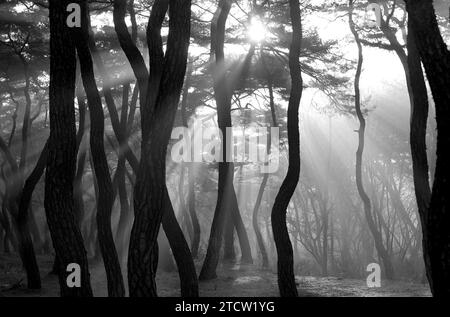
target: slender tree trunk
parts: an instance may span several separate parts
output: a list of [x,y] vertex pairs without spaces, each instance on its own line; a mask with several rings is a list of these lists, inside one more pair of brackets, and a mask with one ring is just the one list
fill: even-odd
[[[258,193],[253,212],[253,217],[252,221],[258,245],[261,253],[262,259],[262,264],[263,268],[268,268],[269,262],[267,252],[261,232],[259,228],[258,221],[258,215],[262,200],[265,189],[269,178],[269,174],[267,172],[263,177]],[[269,92],[270,106],[272,118],[272,127],[278,127],[278,123],[275,106],[274,100],[273,83],[272,76],[265,61],[264,51],[261,48],[261,55],[262,61],[265,71],[266,78]],[[269,134],[268,139],[267,147],[268,147],[267,153],[271,153],[271,134]]]
[[378,255],[383,261],[386,278],[390,279],[394,279],[394,272],[390,257],[383,243],[381,234],[377,228],[372,215],[372,208],[370,199],[364,188],[362,177],[362,164],[365,141],[365,136],[366,122],[361,109],[360,84],[360,79],[362,71],[363,57],[362,45],[353,20],[353,6],[354,0],[349,0],[349,25],[358,47],[358,62],[354,85],[355,93],[355,106],[356,114],[360,123],[360,127],[358,131],[359,141],[358,149],[356,155],[356,180],[358,192],[362,200],[366,219],[374,240]]
[[241,263],[253,264],[253,260],[251,250],[250,244],[246,229],[242,218],[239,210],[238,203],[235,191],[233,191],[233,200],[231,212],[232,212],[234,225],[239,241],[241,252]]
[[[191,241],[191,252],[194,259],[198,257],[198,253],[200,241],[201,230],[195,207],[196,202],[195,191],[195,163],[191,162],[192,163],[188,163],[188,183],[187,206],[192,226],[193,235]],[[191,85],[191,81],[194,64],[194,62],[191,58],[189,61],[183,92],[181,107],[181,115],[183,126],[187,128],[188,126],[187,109],[188,103],[189,89]]]
[[289,65],[291,77],[291,90],[288,108],[288,131],[289,153],[289,165],[287,174],[276,197],[271,214],[272,228],[278,256],[278,284],[281,297],[297,297],[298,294],[295,282],[293,263],[293,252],[286,221],[287,208],[296,188],[300,174],[300,154],[299,115],[299,109],[303,88],[303,84],[300,61],[299,61],[302,42],[302,30],[301,13],[299,0],[289,0],[289,9],[293,30],[292,39],[289,56]]
[[[45,167],[47,159],[48,151],[48,140],[43,149],[36,165],[34,169],[25,182],[19,202],[18,221],[19,232],[22,231],[21,236],[26,238],[26,234],[24,235],[27,229],[23,230],[23,226],[27,227],[28,218],[28,214],[31,202],[32,194],[36,186],[43,174]],[[40,288],[40,281],[39,272],[35,255],[34,254],[34,250],[24,250],[24,254],[28,254],[30,261],[31,265],[29,266],[30,272],[34,272],[33,276],[32,281],[29,281],[29,285],[33,285],[37,288]]]
[[[172,204],[168,198],[166,186],[166,157],[167,149],[183,84],[187,62],[190,32],[191,0],[169,0],[169,34],[160,79],[152,73],[148,82],[150,87],[158,80],[158,90],[149,89],[144,106],[141,110],[142,139],[141,152],[142,157],[137,175],[134,196],[135,219],[131,234],[128,261],[128,275],[130,296],[156,296],[155,271],[150,261],[155,258],[155,247],[161,222],[165,214],[167,204]],[[162,50],[162,41],[149,36],[150,45],[156,45]],[[152,18],[161,12],[153,11],[161,5],[164,5],[164,1],[156,1],[152,9]],[[188,248],[181,256],[186,261],[193,261]],[[150,26],[148,34],[154,31]],[[164,18],[165,13],[164,7],[162,13]],[[184,268],[179,268],[180,274]]]
[[108,295],[112,297],[120,297],[124,296],[125,290],[119,261],[114,242],[111,226],[111,216],[114,197],[112,182],[110,176],[109,169],[104,147],[104,114],[100,95],[96,84],[92,59],[89,47],[89,14],[87,0],[78,0],[82,10],[82,26],[79,30],[75,31],[76,45],[80,63],[82,80],[89,104],[91,124],[90,129],[90,147],[95,171],[95,175],[99,192],[97,204],[97,214],[98,238],[107,276],[108,288]]
[[[75,47],[70,29],[66,25],[67,14],[66,9],[71,0],[49,0],[50,16],[50,126],[49,149],[46,172],[45,185],[45,207],[48,223],[59,264],[59,280],[62,296],[92,296],[87,258],[80,230],[76,224],[74,213],[73,185],[76,163],[76,135],[74,101],[76,62]],[[66,267],[73,262],[79,265],[81,270],[81,288],[69,288],[66,282],[67,274]]]
[[195,178],[194,163],[190,163],[188,167],[188,207],[192,225],[193,229],[193,238],[191,244],[191,252],[194,259],[198,257],[199,247],[200,243],[201,231],[199,222],[196,211],[195,202],[196,204],[195,189]]
[[[122,259],[124,252],[125,233],[130,216],[130,207],[128,197],[125,173],[126,175],[126,159],[120,150],[119,153],[116,174],[117,180],[116,178],[120,207],[120,214],[116,236],[116,244],[119,246],[118,249],[119,258]],[[120,121],[122,133],[126,136],[126,140],[128,140],[128,109],[130,84],[123,85],[123,91],[122,102],[121,117]],[[133,112],[134,105],[132,104],[129,110]],[[123,145],[119,143],[121,149]],[[132,103],[134,102],[132,98]]]
[[[228,0],[221,0],[214,16],[211,28],[211,44],[212,52],[215,56],[215,68],[213,76],[214,84],[214,93],[217,106],[218,124],[222,134],[222,162],[219,162],[218,196],[209,238],[207,251],[206,255],[199,278],[201,280],[209,280],[217,277],[216,270],[219,260],[220,251],[222,244],[222,236],[226,225],[227,217],[234,214],[236,229],[240,231],[243,244],[248,238],[244,228],[242,232],[242,226],[238,227],[242,221],[240,218],[233,182],[234,176],[234,165],[231,161],[230,154],[226,152],[232,142],[232,138],[227,137],[227,128],[232,127],[231,112],[231,98],[236,85],[240,83],[245,77],[249,67],[254,51],[254,46],[252,46],[246,57],[242,68],[237,74],[233,74],[232,78],[228,78],[223,70],[226,66],[224,52],[225,28],[227,19],[231,8],[231,2]],[[251,249],[249,245],[245,245],[242,249],[242,253],[248,257],[252,256],[247,252]]]
[[268,174],[263,175],[263,179],[259,189],[253,212],[252,222],[256,237],[259,248],[261,253],[262,259],[262,266],[263,268],[267,268],[269,266],[269,262],[267,252],[265,247],[263,238],[259,228],[258,219],[258,212],[260,208],[261,203],[264,192],[264,187],[265,189],[268,179]]
[[165,190],[164,207],[164,214],[162,220],[163,229],[166,233],[178,268],[181,287],[181,297],[198,297],[198,280],[196,270],[189,251],[189,247],[185,239],[182,231],[178,223],[166,188]]
[[[227,122],[220,122],[219,127],[222,133],[222,156],[223,162],[219,162],[218,191],[217,202],[211,227],[206,256],[199,277],[200,280],[208,280],[216,278],[216,269],[218,264],[222,242],[222,238],[227,217],[225,206],[222,202],[225,198],[223,197],[229,197],[233,181],[234,165],[226,162],[226,153],[225,149],[227,144],[226,127],[231,125],[231,117],[229,111],[232,106],[227,104],[227,97],[224,88],[226,84],[226,77],[214,74],[214,89],[217,106],[218,120],[224,121],[223,116]],[[226,22],[231,8],[231,3],[226,0],[221,0],[212,22],[211,29],[211,47],[215,55],[217,72],[220,72],[220,67],[224,67],[224,53],[223,49],[224,43]]]

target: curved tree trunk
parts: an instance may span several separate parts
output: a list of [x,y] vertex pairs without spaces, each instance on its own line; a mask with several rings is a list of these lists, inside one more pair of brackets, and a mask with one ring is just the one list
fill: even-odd
[[[43,174],[46,164],[48,152],[48,140],[43,149],[36,165],[34,169],[25,182],[20,199],[19,203],[18,218],[18,228],[19,232],[23,232],[19,235],[26,238],[26,235],[22,235],[27,229],[23,229],[24,226],[27,227],[28,217],[28,213],[30,206],[32,195],[36,186]],[[31,281],[29,281],[29,286],[33,284],[36,288],[40,288],[40,282],[39,271],[37,265],[36,259],[34,255],[34,250],[24,250],[24,254],[28,254],[30,257],[32,265],[26,270],[28,273],[28,269],[35,271],[34,272],[34,281],[30,284]]]
[[101,98],[96,85],[92,59],[89,48],[89,25],[88,21],[89,17],[89,12],[86,0],[81,0],[80,4],[82,11],[82,26],[80,30],[76,32],[76,38],[77,42],[76,46],[80,63],[82,80],[87,97],[90,111],[91,124],[90,131],[90,147],[95,171],[95,175],[98,186],[97,216],[98,238],[107,276],[108,288],[108,295],[112,297],[120,297],[124,296],[125,290],[120,265],[113,238],[111,226],[111,216],[114,197],[112,182],[110,177],[108,164],[104,147],[104,116]]
[[[148,89],[144,107],[141,107],[141,116],[142,136],[141,153],[142,157],[137,175],[134,196],[135,219],[131,233],[128,263],[128,271],[130,296],[156,296],[155,271],[150,262],[156,257],[155,247],[161,222],[165,213],[166,205],[171,202],[167,200],[166,177],[166,157],[167,149],[183,84],[187,62],[190,32],[191,0],[169,0],[169,33],[163,66],[159,76],[151,73],[148,83],[150,88],[157,82],[158,90]],[[151,23],[155,22],[160,25],[165,15],[165,10],[155,11],[166,1],[156,1],[152,8]],[[149,36],[149,43],[159,48],[157,52],[162,52],[162,42],[157,33],[156,36]],[[160,23],[152,19],[162,11],[162,18]],[[154,29],[149,25],[148,34],[153,34]],[[192,261],[189,251],[187,260]],[[151,59],[151,63],[158,62]],[[151,66],[152,72],[156,70]],[[183,268],[179,268],[180,274]]]
[[[258,245],[261,253],[262,259],[262,264],[263,268],[269,268],[269,262],[267,252],[261,232],[259,227],[258,220],[258,216],[264,192],[269,178],[269,174],[267,172],[263,177],[258,193],[253,212],[252,221]],[[270,107],[272,119],[272,127],[278,127],[278,123],[275,106],[274,99],[273,83],[272,76],[266,63],[263,49],[261,49],[261,57],[264,69],[269,92]],[[268,147],[267,153],[270,154],[272,142],[271,141],[271,134],[269,134],[268,139],[267,147]]]
[[[195,191],[195,162],[187,163],[188,167],[188,183],[187,206],[192,226],[191,249],[192,256],[194,259],[198,257],[198,253],[200,241],[201,230],[195,207],[196,202]],[[194,62],[191,58],[188,65],[182,99],[181,108],[181,115],[183,126],[187,128],[188,126],[187,109],[188,103],[189,89],[191,85],[191,81],[194,64]]]
[[252,257],[250,244],[246,229],[242,218],[239,209],[236,193],[233,188],[232,196],[232,200],[231,211],[233,221],[239,241],[241,252],[241,263],[253,264],[253,259]]
[[252,221],[253,226],[255,233],[258,245],[261,253],[262,259],[262,264],[263,268],[268,268],[269,264],[269,262],[267,252],[265,247],[263,238],[259,228],[258,221],[258,212],[260,208],[261,203],[264,192],[268,179],[269,175],[265,174],[263,177],[263,179],[259,189],[253,212]]
[[198,297],[198,282],[196,270],[189,249],[189,247],[185,239],[182,231],[178,223],[166,188],[165,190],[164,205],[164,214],[162,220],[163,229],[166,233],[168,239],[178,268],[180,280],[181,292],[181,297]]
[[356,114],[360,123],[360,127],[358,131],[359,141],[358,149],[356,155],[356,180],[358,192],[362,200],[366,219],[374,240],[378,255],[383,261],[386,278],[390,279],[394,279],[394,272],[390,257],[383,243],[382,235],[377,228],[372,215],[372,209],[370,199],[365,191],[362,179],[362,162],[365,143],[365,134],[366,122],[361,109],[360,84],[360,79],[362,71],[363,58],[362,45],[353,20],[353,0],[349,0],[349,25],[358,47],[358,62],[354,85],[355,93],[355,106]]
[[301,67],[299,59],[302,42],[302,29],[301,14],[299,0],[289,0],[289,7],[293,30],[292,39],[289,56],[289,65],[291,76],[291,90],[288,108],[288,131],[289,153],[289,165],[286,177],[283,182],[275,200],[271,216],[273,233],[278,256],[278,283],[281,297],[296,297],[298,294],[295,282],[293,264],[293,251],[287,227],[286,220],[287,209],[290,201],[295,191],[300,175],[300,154],[299,115],[299,108],[303,90],[303,82],[301,72]]

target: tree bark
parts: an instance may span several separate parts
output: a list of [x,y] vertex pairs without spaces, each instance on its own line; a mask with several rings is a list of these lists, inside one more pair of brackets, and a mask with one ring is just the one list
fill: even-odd
[[[227,137],[227,128],[232,127],[231,112],[231,101],[232,95],[237,85],[244,79],[249,67],[254,51],[254,46],[252,46],[246,57],[242,67],[237,74],[233,74],[232,78],[228,78],[224,70],[225,66],[224,46],[226,22],[231,8],[231,2],[228,0],[221,0],[212,22],[211,27],[211,52],[215,57],[215,68],[213,76],[214,84],[214,93],[217,106],[218,126],[222,133],[222,162],[219,162],[218,196],[209,238],[207,251],[206,255],[199,278],[201,280],[208,280],[216,278],[216,269],[219,261],[219,257],[223,239],[222,238],[228,216],[238,217],[235,226],[237,230],[240,216],[233,182],[234,176],[234,165],[231,161],[226,149],[230,147],[232,140]],[[247,235],[244,228],[242,239],[241,249],[243,256],[246,252],[246,258],[251,257],[251,252],[249,255],[250,245],[246,245]],[[249,263],[250,259],[246,259]]]
[[291,77],[291,90],[287,116],[288,117],[289,166],[286,176],[276,197],[273,207],[271,217],[273,234],[276,246],[278,257],[277,265],[278,269],[278,283],[281,297],[298,297],[295,281],[293,263],[293,252],[286,221],[287,208],[296,188],[300,174],[300,154],[299,115],[299,108],[303,90],[303,81],[301,71],[301,66],[299,61],[302,42],[302,26],[300,5],[299,0],[289,0],[289,9],[293,29],[292,40],[289,55],[289,65]]
[[432,0],[407,0],[406,4],[410,29],[426,72],[435,103],[437,128],[437,155],[435,175],[433,183],[430,205],[429,209],[421,214],[423,241],[423,250],[426,269],[432,293],[435,297],[448,298],[450,294],[450,233],[448,229],[450,225],[450,198],[448,194],[450,190],[450,167],[448,163],[450,159],[450,113],[449,109],[450,99],[450,53],[442,37],[437,23]]
[[[128,273],[130,296],[156,296],[157,292],[154,277],[155,272],[151,262],[155,257],[155,248],[160,225],[166,210],[165,204],[171,204],[167,197],[166,186],[166,157],[167,149],[183,84],[187,62],[190,32],[191,0],[169,0],[169,33],[162,72],[158,91],[147,91],[156,95],[154,106],[150,101],[149,95],[141,112],[142,137],[141,152],[142,156],[136,180],[134,199],[135,219],[131,233],[128,263]],[[188,248],[187,253],[181,256],[193,261]],[[156,1],[152,10],[159,6],[161,1]],[[149,85],[155,77],[150,76]],[[158,42],[161,48],[163,43]],[[179,267],[180,274],[183,269]]]
[[[74,101],[76,64],[75,45],[69,29],[66,24],[67,13],[66,9],[71,0],[50,0],[50,50],[51,54],[50,67],[50,129],[49,146],[45,182],[45,207],[48,223],[59,264],[59,280],[62,296],[92,296],[87,258],[80,230],[76,224],[74,212],[73,185],[76,161],[76,135]],[[71,262],[79,265],[81,269],[81,288],[69,288],[66,282],[67,274],[66,269]]]
[[198,280],[194,262],[192,261],[192,257],[189,251],[189,247],[185,239],[182,231],[178,223],[166,187],[165,191],[164,206],[164,214],[162,220],[163,229],[166,233],[179,271],[181,294],[182,297],[198,297]]
[[123,297],[125,292],[122,274],[118,257],[114,242],[111,226],[111,216],[114,199],[113,188],[104,146],[104,114],[100,95],[98,91],[95,79],[92,57],[89,48],[89,14],[87,0],[79,0],[82,12],[81,11],[82,26],[79,30],[75,31],[76,45],[81,71],[81,75],[89,106],[91,123],[90,128],[90,147],[98,188],[97,215],[96,219],[98,228],[98,238],[107,276],[108,290],[109,297]]

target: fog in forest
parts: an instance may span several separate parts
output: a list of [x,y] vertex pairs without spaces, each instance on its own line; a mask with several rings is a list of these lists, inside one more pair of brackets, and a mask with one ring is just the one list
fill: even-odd
[[412,296],[445,296],[450,294],[449,208],[448,195],[448,119],[450,72],[450,21],[448,1],[388,0],[379,1],[261,0],[110,0],[106,1],[66,0],[0,0],[0,296],[152,296],[173,297]]

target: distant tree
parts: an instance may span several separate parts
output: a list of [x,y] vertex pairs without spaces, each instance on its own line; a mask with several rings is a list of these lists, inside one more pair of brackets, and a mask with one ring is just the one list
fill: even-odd
[[362,72],[363,58],[363,53],[362,44],[353,19],[354,0],[349,0],[349,21],[350,29],[355,39],[358,49],[358,62],[354,85],[355,95],[355,105],[356,115],[360,123],[360,127],[358,130],[359,143],[356,155],[356,181],[358,192],[362,201],[367,222],[374,239],[375,244],[378,254],[383,262],[386,276],[389,280],[394,278],[394,272],[390,257],[383,243],[382,236],[375,223],[370,199],[364,187],[362,176],[362,170],[363,156],[365,144],[365,139],[366,121],[361,106],[360,80]]

